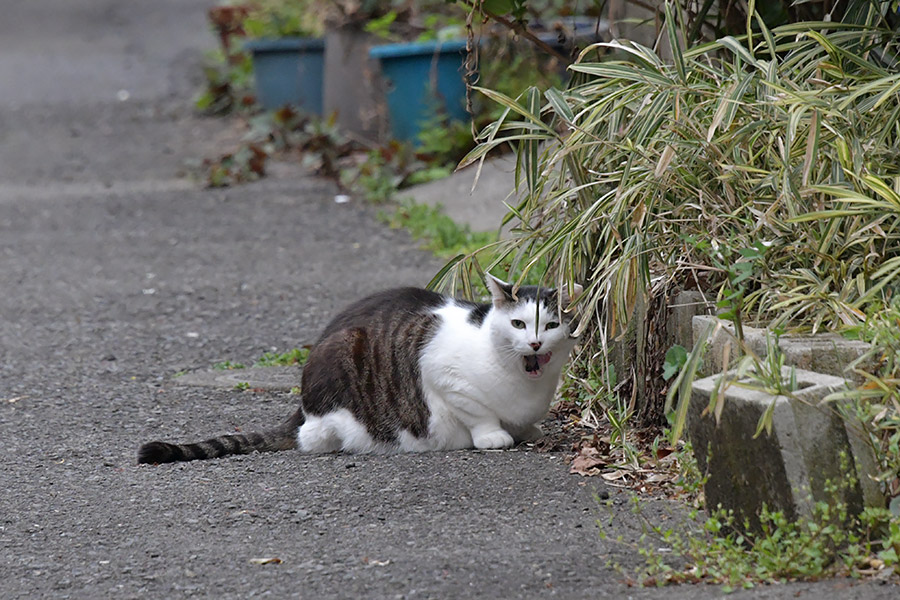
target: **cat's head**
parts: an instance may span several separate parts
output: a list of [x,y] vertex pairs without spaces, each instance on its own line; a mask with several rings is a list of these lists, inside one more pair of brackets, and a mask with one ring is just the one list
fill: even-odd
[[559,367],[564,364],[574,344],[571,314],[564,312],[572,300],[581,294],[582,286],[575,284],[571,298],[566,291],[532,286],[522,286],[515,290],[512,285],[488,274],[487,285],[491,293],[494,310],[491,326],[495,344],[502,354],[519,363],[524,374],[529,378],[538,379],[543,375],[548,365]]

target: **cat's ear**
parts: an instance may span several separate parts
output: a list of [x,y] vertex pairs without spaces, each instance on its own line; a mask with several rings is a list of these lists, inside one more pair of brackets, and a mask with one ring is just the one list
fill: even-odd
[[574,283],[572,286],[572,292],[571,296],[568,292],[567,286],[563,286],[559,289],[560,307],[565,311],[569,308],[572,303],[580,297],[583,292],[583,288],[580,284]]
[[492,302],[494,306],[498,308],[515,302],[515,298],[511,285],[499,279],[488,273],[486,276],[486,283],[492,297]]

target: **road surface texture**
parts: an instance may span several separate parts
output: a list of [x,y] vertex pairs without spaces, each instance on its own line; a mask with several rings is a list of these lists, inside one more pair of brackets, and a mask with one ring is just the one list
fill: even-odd
[[[206,369],[222,360],[251,362],[268,349],[285,350],[312,341],[335,309],[383,286],[426,283],[440,265],[402,233],[381,226],[368,206],[335,203],[333,185],[302,174],[221,191],[204,189],[182,176],[186,160],[213,155],[226,123],[191,115],[203,48],[214,45],[204,21],[203,1],[3,0],[0,38],[0,598],[539,598],[710,598],[722,595],[718,587],[628,588],[610,562],[634,569],[640,558],[625,546],[601,540],[595,521],[609,516],[593,496],[608,493],[613,519],[608,533],[634,541],[641,533],[625,492],[568,474],[561,455],[526,451],[441,453],[389,456],[309,456],[291,452],[153,467],[134,464],[138,444],[153,439],[182,440],[272,425],[293,410],[295,399],[285,392],[258,393],[179,385],[176,372]],[[762,587],[733,597],[896,598],[897,588],[841,580]],[[679,519],[677,504],[647,502],[644,513],[652,520]]]

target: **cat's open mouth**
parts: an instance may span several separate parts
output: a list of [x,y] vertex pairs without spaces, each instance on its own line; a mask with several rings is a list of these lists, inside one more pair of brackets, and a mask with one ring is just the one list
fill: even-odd
[[543,367],[551,360],[552,352],[548,352],[544,354],[527,355],[523,357],[526,374],[531,378],[539,378],[543,373]]

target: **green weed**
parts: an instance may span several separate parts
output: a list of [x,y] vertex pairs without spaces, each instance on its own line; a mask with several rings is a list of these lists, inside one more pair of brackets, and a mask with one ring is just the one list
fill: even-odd
[[882,509],[869,509],[858,516],[851,515],[839,492],[839,485],[828,485],[833,501],[816,503],[811,515],[791,520],[782,512],[763,508],[759,516],[760,528],[751,531],[749,523],[738,521],[733,512],[717,507],[702,518],[697,510],[689,512],[689,521],[678,526],[663,526],[644,515],[641,500],[633,496],[633,511],[640,521],[642,533],[637,543],[625,545],[637,551],[644,558],[644,564],[635,577],[644,586],[658,586],[675,583],[710,583],[722,585],[724,591],[753,587],[757,584],[814,579],[842,574],[857,577],[887,568],[899,573],[896,553],[900,539],[900,518]]
[[[693,450],[693,446],[688,440],[678,446],[675,451],[678,468],[678,476],[673,483],[680,496],[689,498],[695,508],[702,508],[703,502],[703,487],[708,479],[708,475],[701,472]],[[668,435],[664,432],[661,436],[656,439],[655,443],[660,439],[667,439]],[[652,455],[656,456],[658,452],[654,450]]]
[[294,348],[283,353],[271,352],[266,352],[254,363],[253,367],[265,367],[280,366],[303,365],[308,358],[310,350],[305,348]]
[[231,370],[242,369],[246,368],[244,364],[230,361],[230,360],[220,362],[213,364],[213,369],[218,370]]
[[195,108],[206,115],[223,115],[236,110],[248,109],[254,105],[253,76],[252,61],[248,53],[234,52],[230,57],[226,57],[222,51],[212,51],[207,54],[203,66],[203,72],[206,79],[204,88],[195,99]]
[[438,257],[449,258],[463,254],[474,252],[497,240],[497,234],[489,232],[474,232],[467,226],[458,224],[443,212],[442,208],[418,203],[411,200],[406,200],[400,204],[392,214],[380,213],[380,218],[392,227],[406,229],[414,239],[423,242],[423,247],[431,251]]

